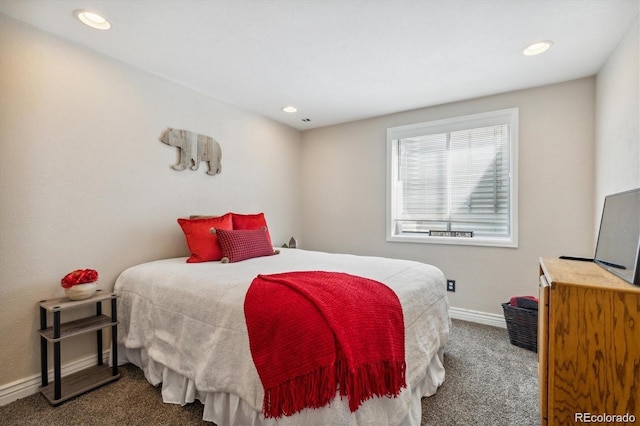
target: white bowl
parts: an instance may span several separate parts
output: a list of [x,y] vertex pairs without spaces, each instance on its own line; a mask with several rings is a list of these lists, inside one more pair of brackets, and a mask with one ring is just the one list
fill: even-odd
[[97,282],[89,282],[91,283],[77,284],[69,288],[65,288],[65,293],[68,298],[72,300],[81,300],[86,299],[92,297],[95,293],[97,289]]

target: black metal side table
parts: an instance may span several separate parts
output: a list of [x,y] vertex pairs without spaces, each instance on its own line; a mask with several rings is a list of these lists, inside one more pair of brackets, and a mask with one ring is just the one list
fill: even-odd
[[[69,399],[110,382],[117,380],[120,376],[117,364],[117,297],[115,293],[98,290],[95,295],[87,299],[75,301],[65,297],[41,301],[39,304],[40,308],[41,363],[42,386],[40,391],[52,405],[57,405]],[[60,346],[62,340],[92,331],[96,331],[97,341],[97,365],[82,370],[63,377],[61,375],[61,355]],[[96,307],[96,315],[64,323],[61,323],[61,311],[85,305],[95,303]],[[111,368],[103,363],[103,329],[111,326],[111,347],[113,364]],[[48,375],[48,343],[53,342],[54,356],[54,378],[53,383],[49,384]],[[102,314],[102,303],[106,300],[111,300],[111,316]],[[47,312],[53,312],[53,326],[47,327]]]

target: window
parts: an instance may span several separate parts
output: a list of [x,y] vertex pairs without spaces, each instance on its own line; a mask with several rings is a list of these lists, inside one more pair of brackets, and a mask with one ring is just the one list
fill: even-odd
[[388,184],[387,197],[387,241],[395,241],[517,247],[517,158],[518,108],[392,128],[387,129]]

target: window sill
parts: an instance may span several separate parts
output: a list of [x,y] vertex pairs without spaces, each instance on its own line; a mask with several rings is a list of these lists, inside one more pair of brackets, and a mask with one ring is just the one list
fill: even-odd
[[494,247],[517,248],[518,244],[516,239],[500,238],[472,237],[473,238],[457,237],[435,237],[420,235],[387,235],[387,242],[417,243],[420,244],[435,244],[456,245],[479,246]]

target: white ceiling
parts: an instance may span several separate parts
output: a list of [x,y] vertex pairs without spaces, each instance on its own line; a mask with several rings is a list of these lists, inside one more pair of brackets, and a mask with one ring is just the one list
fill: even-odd
[[[301,130],[498,93],[570,80],[596,74],[638,14],[640,0],[395,0],[284,0],[210,0],[92,0],[0,0],[0,12],[29,23],[73,42],[113,57],[241,108],[276,120]],[[72,13],[76,8],[101,12],[112,24],[112,29],[103,33],[78,23]],[[540,40],[551,40],[555,45],[541,56],[527,57],[520,52],[527,44]],[[280,109],[287,105],[297,106],[298,113],[288,115]]]

